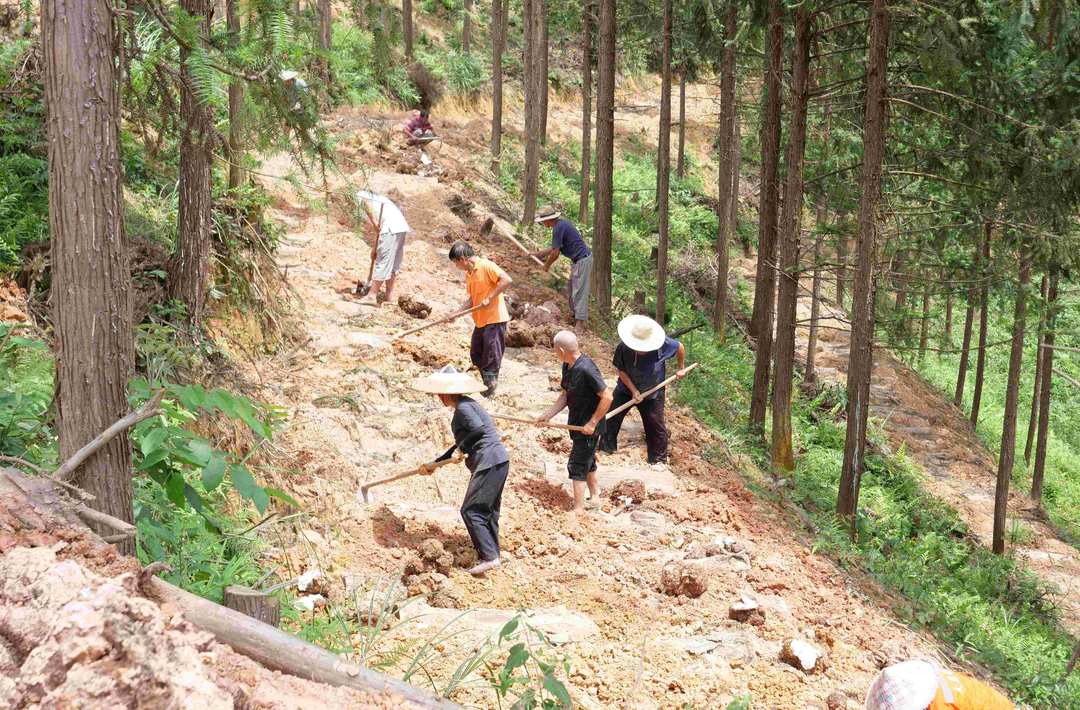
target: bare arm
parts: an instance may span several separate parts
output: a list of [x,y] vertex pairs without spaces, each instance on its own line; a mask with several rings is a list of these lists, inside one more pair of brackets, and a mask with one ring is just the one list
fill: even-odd
[[539,259],[548,259],[553,253],[557,253],[560,251],[553,247],[551,248],[543,249],[530,252],[529,251],[529,255]]
[[680,379],[685,375],[685,349],[682,343],[680,343],[677,353],[677,368],[676,377]]
[[512,278],[504,271],[499,268],[499,279],[498,283],[493,291],[482,303],[483,306],[487,307],[513,283]]
[[451,321],[459,317],[472,307],[472,297],[468,296],[462,303],[459,309],[445,317],[445,320],[449,320]]
[[551,249],[543,268],[544,272],[548,272],[560,256],[560,252],[555,249]]
[[603,392],[599,393],[600,401],[590,420],[585,424],[583,433],[590,436],[594,433],[596,425],[603,419],[609,410],[613,401],[613,396],[610,388],[606,388]]
[[567,406],[567,393],[564,389],[560,394],[555,403],[542,415],[536,419],[535,424],[541,426],[549,421]]
[[635,402],[640,402],[641,395],[627,373],[620,370],[618,372],[619,379],[630,391]]

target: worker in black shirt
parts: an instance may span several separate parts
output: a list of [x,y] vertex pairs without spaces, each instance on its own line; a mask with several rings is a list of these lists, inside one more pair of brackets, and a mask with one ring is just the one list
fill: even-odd
[[595,363],[587,356],[581,353],[577,337],[574,332],[563,330],[554,337],[554,350],[562,365],[561,394],[552,407],[536,420],[537,426],[541,426],[569,406],[568,425],[584,427],[582,432],[571,431],[572,448],[567,466],[569,476],[573,483],[574,497],[574,512],[581,513],[584,509],[586,485],[594,502],[598,499],[599,491],[596,479],[596,449],[605,426],[605,416],[611,405],[613,397]]
[[[501,565],[498,526],[502,494],[509,470],[509,457],[494,426],[493,420],[480,404],[466,395],[484,391],[486,387],[471,377],[458,371],[452,366],[446,366],[428,377],[415,380],[413,389],[437,395],[444,406],[455,408],[451,426],[456,445],[437,460],[448,458],[458,448],[466,455],[465,464],[472,474],[461,508],[462,517],[478,556],[478,564],[468,571],[476,576]],[[431,475],[432,471],[421,465],[421,475]]]

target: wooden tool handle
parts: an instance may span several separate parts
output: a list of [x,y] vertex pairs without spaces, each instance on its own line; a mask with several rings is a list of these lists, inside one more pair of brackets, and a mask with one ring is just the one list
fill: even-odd
[[[641,394],[642,398],[646,397],[659,390],[678,378],[677,376],[672,376],[653,388]],[[610,412],[609,411],[605,418],[610,418],[633,406],[637,403],[632,400]],[[685,369],[684,376],[697,367],[699,363],[694,363]]]
[[[361,488],[361,492],[365,492],[372,487],[381,485],[413,476],[419,474],[421,469],[417,468],[412,470],[389,477],[364,484]],[[434,470],[446,465],[459,462],[463,459],[457,458],[450,458],[442,461],[432,462],[424,465],[429,470]]]
[[375,263],[376,263],[377,253],[381,232],[381,226],[385,204],[386,203],[380,203],[380,209],[378,223],[376,226],[376,233],[367,283],[370,285],[372,281]]
[[[492,417],[497,419],[517,422],[529,424],[534,424],[535,420],[493,413],[489,413]],[[583,432],[585,427],[549,422],[544,422],[540,426]]]
[[[402,332],[392,336],[392,340],[400,338],[405,336],[448,321],[451,316],[449,315],[442,318]],[[466,315],[484,307],[483,305],[478,305],[456,315],[458,317]]]

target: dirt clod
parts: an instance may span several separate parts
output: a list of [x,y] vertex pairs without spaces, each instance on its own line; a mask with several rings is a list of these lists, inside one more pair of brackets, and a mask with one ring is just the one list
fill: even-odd
[[429,317],[432,311],[432,307],[428,304],[422,301],[415,299],[408,295],[403,295],[398,298],[398,305],[403,311],[412,316],[419,319],[425,319]]
[[829,710],[846,710],[847,706],[847,696],[841,691],[833,691],[826,699],[826,704]]
[[783,643],[780,656],[782,661],[808,674],[823,672],[828,666],[828,658],[826,653],[806,641],[796,638],[788,638]]
[[471,214],[475,204],[467,200],[457,193],[445,203],[455,215],[462,219],[467,219]]
[[755,600],[743,596],[741,599],[733,603],[729,609],[729,618],[736,621],[754,626],[762,626],[765,622],[765,612]]
[[529,326],[535,327],[543,325],[551,325],[559,323],[559,308],[552,299],[541,304],[526,304],[525,321]]
[[645,485],[643,481],[630,479],[620,481],[611,489],[610,498],[617,500],[629,498],[631,503],[635,504],[639,504],[645,501],[647,497],[647,493]]
[[661,588],[667,595],[676,596],[698,597],[708,589],[708,576],[706,570],[701,567],[680,562],[673,562],[664,567],[661,579]]

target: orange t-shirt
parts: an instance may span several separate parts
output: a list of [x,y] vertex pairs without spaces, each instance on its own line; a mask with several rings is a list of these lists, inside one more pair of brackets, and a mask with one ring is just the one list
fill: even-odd
[[[480,305],[497,287],[500,277],[504,273],[502,269],[488,259],[476,258],[473,270],[466,275],[466,289],[471,298],[473,306]],[[480,328],[493,323],[508,322],[510,318],[503,295],[499,294],[489,306],[475,311],[471,314],[476,327]]]
[[995,690],[970,677],[942,669],[942,674],[951,689],[953,697],[953,703],[946,702],[943,690],[939,687],[934,699],[926,710],[1015,710],[1015,706],[1006,698]]

